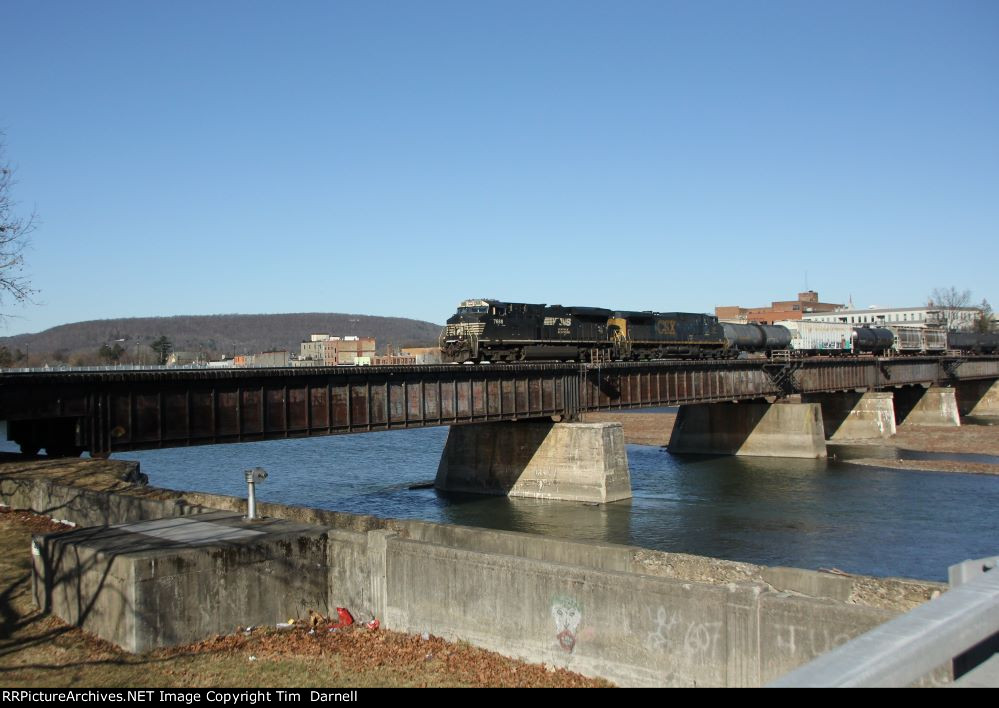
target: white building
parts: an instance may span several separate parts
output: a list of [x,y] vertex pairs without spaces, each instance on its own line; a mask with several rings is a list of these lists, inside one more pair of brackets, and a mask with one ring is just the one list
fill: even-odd
[[949,328],[962,331],[971,330],[980,311],[976,308],[956,308],[952,310],[936,306],[921,306],[923,307],[895,308],[842,309],[831,312],[815,313],[803,313],[802,320],[875,326],[898,325],[921,327],[932,326],[937,327],[952,323]]

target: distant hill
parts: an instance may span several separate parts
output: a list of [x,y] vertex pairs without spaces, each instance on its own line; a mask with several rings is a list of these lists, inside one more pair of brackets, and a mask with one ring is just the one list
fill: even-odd
[[376,337],[379,354],[389,347],[431,346],[437,343],[441,325],[410,319],[336,313],[294,313],[284,314],[185,316],[113,319],[88,321],[57,326],[39,333],[0,337],[0,347],[6,347],[12,354],[18,351],[29,353],[33,361],[42,356],[67,361],[95,356],[104,343],[113,346],[118,339],[128,358],[150,352],[149,345],[161,335],[172,341],[174,351],[204,352],[217,358],[221,355],[246,354],[285,349],[296,354],[302,339],[307,339],[311,333],[328,333],[337,336],[351,335]]

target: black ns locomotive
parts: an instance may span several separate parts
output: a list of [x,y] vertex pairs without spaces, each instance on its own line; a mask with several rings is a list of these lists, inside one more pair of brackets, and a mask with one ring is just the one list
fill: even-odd
[[728,356],[724,332],[715,317],[692,313],[624,312],[600,308],[502,302],[494,300],[467,300],[462,302],[455,315],[449,318],[439,338],[444,362],[506,362],[536,360],[577,361],[585,362],[654,359],[679,357]]

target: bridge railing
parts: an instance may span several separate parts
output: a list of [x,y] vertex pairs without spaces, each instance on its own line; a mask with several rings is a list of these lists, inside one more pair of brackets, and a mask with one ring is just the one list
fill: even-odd
[[768,687],[901,687],[909,686],[941,666],[961,657],[962,662],[955,662],[955,672],[966,671],[955,684],[999,686],[999,655],[989,659],[999,647],[999,574],[997,557],[965,562],[949,568],[951,589],[942,595],[846,643],[770,683]]

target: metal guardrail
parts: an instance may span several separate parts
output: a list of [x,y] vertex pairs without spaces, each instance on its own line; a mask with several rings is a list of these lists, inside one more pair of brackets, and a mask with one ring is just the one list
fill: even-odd
[[[848,642],[767,685],[776,688],[825,687],[905,687],[991,639],[999,640],[999,560],[998,556],[951,566],[949,570],[951,589],[942,595]],[[957,680],[956,685],[999,686],[995,660],[984,656],[987,661],[966,675],[976,674],[972,681]]]

